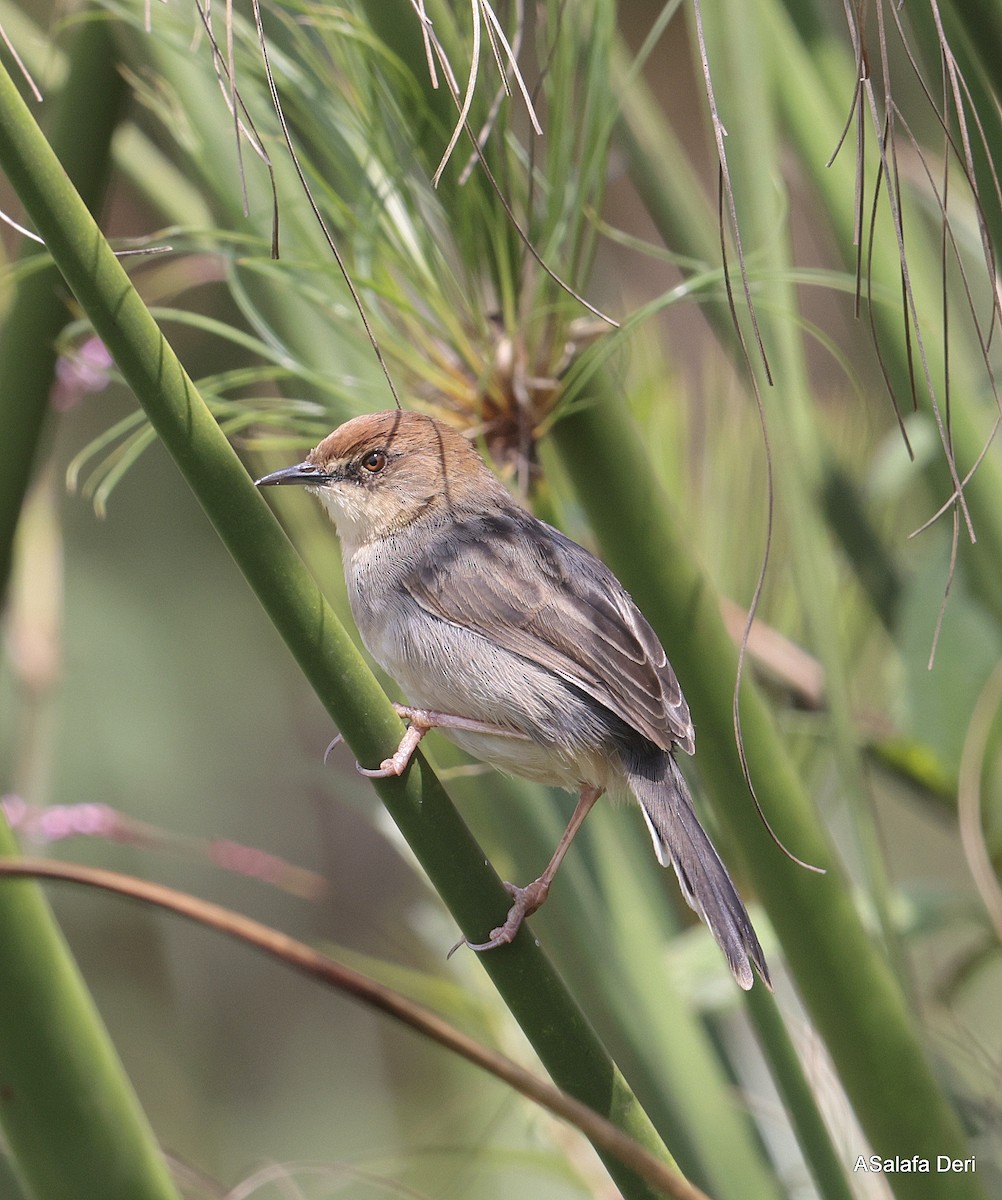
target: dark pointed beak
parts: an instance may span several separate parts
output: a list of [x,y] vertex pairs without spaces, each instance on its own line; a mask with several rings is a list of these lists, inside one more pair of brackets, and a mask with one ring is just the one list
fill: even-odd
[[255,487],[294,484],[315,484],[324,482],[329,476],[307,460],[298,464],[271,473],[255,481]]

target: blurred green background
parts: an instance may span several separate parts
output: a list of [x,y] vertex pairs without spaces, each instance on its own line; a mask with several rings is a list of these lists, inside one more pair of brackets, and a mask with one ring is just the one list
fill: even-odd
[[[1001,849],[996,717],[983,693],[1002,650],[994,533],[961,550],[931,671],[927,665],[951,568],[951,515],[911,541],[907,536],[949,497],[928,396],[905,419],[916,460],[907,458],[866,317],[853,318],[851,144],[842,149],[843,192],[824,193],[831,129],[798,141],[796,86],[805,112],[824,94],[843,118],[854,81],[848,34],[823,5],[754,4],[748,11],[763,57],[726,5],[709,15],[711,58],[731,147],[752,289],[774,361],[797,401],[765,400],[774,456],[776,523],[760,618],[814,658],[751,657],[789,753],[845,868],[861,918],[892,964],[940,1086],[971,1140],[983,1193],[1001,1195],[999,941],[973,883],[958,829],[956,797],[964,747],[979,714],[989,722],[981,828],[996,887]],[[93,447],[136,403],[115,380],[50,411],[17,549],[0,674],[0,791],[39,807],[100,804],[173,835],[256,847],[324,877],[323,895],[310,898],[217,868],[198,847],[75,837],[51,847],[24,831],[24,848],[132,872],[217,900],[321,946],[337,946],[518,1058],[532,1056],[470,953],[443,958],[458,933],[343,746],[322,762],[331,723],[164,450],[157,443],[130,459],[98,515],[89,500],[110,446]],[[46,890],[156,1132],[191,1196],[614,1196],[587,1143],[485,1078],[353,1004],[212,935],[105,895],[54,886]],[[544,98],[546,188],[535,215],[512,164],[526,164],[524,115],[502,118],[509,186],[541,249],[597,305],[623,318],[652,304],[658,311],[615,339],[600,367],[615,376],[691,551],[741,615],[754,589],[765,541],[765,454],[747,372],[730,339],[715,240],[715,163],[690,11],[680,10],[648,60],[646,83],[677,162],[636,148],[641,118],[614,132],[596,79],[575,96]],[[348,414],[390,405],[342,287],[286,165],[279,166],[284,260],[269,266],[270,201],[264,170],[248,151],[251,216],[243,218],[231,123],[194,13],[156,8],[146,36],[141,9],[106,5],[130,90],[124,123],[147,142],[120,141],[102,228],[113,238],[170,227],[175,256],[129,266],[143,296],[191,315],[164,327],[192,377],[217,383],[219,411],[253,474],[288,463]],[[293,5],[271,11],[276,69],[313,185],[361,284],[396,381],[408,398],[469,418],[498,358],[490,301],[505,332],[539,318],[540,346],[526,335],[530,364],[555,376],[578,309],[525,260],[489,189],[426,188],[449,125],[390,53],[403,53],[373,12]],[[812,1178],[721,960],[651,859],[638,812],[595,812],[533,925],[691,1176],[717,1196],[840,1194]],[[572,801],[539,797],[489,774],[457,773],[449,788],[504,878],[529,879],[543,864]],[[855,1196],[887,1195],[885,1178],[851,1174],[856,1155],[870,1153],[746,876],[738,875],[777,978],[778,1004]],[[937,129],[899,46],[890,53],[918,140],[900,142],[919,319],[911,348],[943,338],[935,270],[940,218],[918,151]],[[596,546],[564,463],[544,440],[498,439],[500,467],[543,515]],[[641,3],[589,6],[573,47],[601,48],[587,65],[619,97],[619,37],[635,51],[664,9]],[[954,413],[987,435],[995,409],[990,372],[960,298],[950,313]],[[307,496],[280,496],[279,511],[334,604],[345,609],[334,535]],[[74,31],[63,14],[0,6],[4,23],[44,89]],[[976,207],[964,196],[950,213],[979,313],[991,312],[992,264],[983,264]],[[273,157],[283,156],[244,14],[238,25],[241,87]],[[904,336],[892,274],[874,284],[884,365],[901,385]],[[700,1040],[689,1062],[660,1042],[658,997],[671,980]],[[698,236],[686,230],[677,193],[671,230],[656,211],[659,170],[700,187]],[[556,6],[529,28],[526,72],[534,78],[558,22]],[[772,139],[758,192],[739,177],[750,169],[749,127]],[[568,132],[575,112],[612,142],[594,156]],[[962,11],[954,33],[989,96],[992,90]],[[761,69],[766,107],[752,115],[741,58]],[[417,94],[430,106],[402,128],[383,123]],[[993,511],[996,446],[984,463],[981,513]],[[718,1130],[696,1102],[702,1091],[731,1105]],[[283,370],[226,382],[224,372],[269,362]],[[254,342],[229,342],[201,318],[227,321]],[[792,37],[815,77],[801,79],[782,39]],[[66,490],[67,469],[90,447],[75,491]],[[479,277],[469,263],[480,239],[492,247]],[[431,738],[432,759],[455,771],[451,750]],[[528,423],[544,435],[555,413],[541,405]],[[59,345],[75,353],[88,335],[76,324]],[[908,35],[928,52],[925,8]],[[958,268],[949,266],[946,288],[962,298]],[[793,295],[792,310],[777,308],[776,287]],[[896,258],[885,211],[882,247]],[[588,363],[583,336],[570,359]],[[11,1172],[0,1194],[19,1195]]]

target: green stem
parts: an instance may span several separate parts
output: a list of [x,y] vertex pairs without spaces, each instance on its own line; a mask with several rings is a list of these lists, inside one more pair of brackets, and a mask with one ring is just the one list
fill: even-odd
[[[60,290],[59,274],[53,266],[32,269],[33,260],[48,261],[46,249],[26,240],[19,262],[26,274],[16,288],[0,338],[0,446],[4,464],[0,474],[0,602],[5,594],[9,575],[14,533],[36,458],[53,381],[58,334],[70,318]],[[79,28],[66,84],[56,101],[50,142],[89,208],[98,208],[104,196],[109,167],[111,138],[120,114],[124,92],[105,21],[88,20]]]
[[[84,983],[38,885],[5,880],[0,895],[0,1119],[6,1140],[27,1194],[42,1200],[178,1200],[166,1163]],[[19,848],[5,824],[0,829],[0,857],[15,857]]]
[[[841,629],[842,583],[838,576],[839,557],[824,519],[826,443],[807,370],[802,336],[798,326],[799,304],[792,281],[793,253],[783,216],[791,197],[778,188],[772,171],[763,168],[781,159],[771,78],[782,69],[773,69],[758,13],[770,0],[751,6],[744,0],[724,0],[704,14],[705,45],[713,71],[728,78],[726,104],[722,96],[720,115],[730,134],[726,148],[744,248],[767,277],[755,289],[759,324],[772,367],[773,381],[770,387],[759,371],[759,393],[776,471],[776,489],[782,493],[782,523],[789,536],[791,585],[799,594],[809,646],[824,666],[828,737],[839,790],[850,800],[856,841],[884,945],[901,982],[910,980],[891,913],[891,891],[855,728]],[[752,349],[753,370],[758,355]]]
[[754,988],[747,996],[746,1002],[754,1024],[756,1034],[770,1065],[770,1069],[809,1169],[824,1200],[855,1200],[843,1163],[839,1158],[818,1107],[815,1096],[775,999],[763,989]]
[[[6,74],[0,74],[0,161],[65,278],[147,412],[152,423],[359,761],[380,761],[397,745],[402,727],[383,692],[259,494],[66,177]],[[514,944],[480,959],[556,1083],[605,1116],[666,1162],[675,1165],[642,1108],[529,932],[524,932]],[[403,778],[377,781],[377,791],[464,932],[477,940],[503,917],[510,900],[425,761],[419,756]],[[649,1197],[651,1187],[613,1158],[604,1161],[625,1197]]]
[[[782,841],[827,873],[818,876],[791,863],[771,843],[748,798],[735,745],[730,698],[736,671],[736,651],[721,621],[717,596],[679,533],[685,526],[658,485],[641,437],[620,404],[606,401],[581,407],[554,427],[555,444],[611,566],[623,579],[667,646],[692,709],[699,739],[698,765],[731,845],[738,848],[783,945],[790,969],[808,1009],[831,1054],[869,1142],[881,1155],[968,1156],[957,1118],[939,1090],[894,979],[856,914],[850,892],[760,695],[746,678],[742,693],[742,725],[750,769],[768,817]],[[904,1200],[984,1195],[972,1175],[891,1176],[896,1194]]]
[[[829,452],[813,429],[809,413],[796,411],[799,396],[810,394],[803,383],[804,367],[788,329],[768,319],[772,308],[790,314],[794,297],[789,293],[760,313],[771,353],[777,354],[779,388],[760,388],[771,411],[779,395],[789,413],[769,422],[775,457],[782,464],[784,491],[799,490],[800,498],[788,507],[800,568],[795,577],[812,580],[805,605],[821,635],[840,736],[840,762],[845,775],[853,781],[850,794],[862,796],[859,769],[834,633],[837,625],[831,617],[832,581],[819,550],[827,540],[816,509],[835,483],[837,469]],[[613,62],[622,92],[622,116],[616,133],[629,163],[631,178],[666,245],[707,264],[720,259],[718,224],[680,142],[641,80],[630,80],[625,53],[620,49]],[[749,1011],[779,1092],[785,1097],[802,1150],[823,1196],[844,1197],[847,1185],[822,1118],[771,1003],[753,995]],[[858,505],[849,528],[854,563],[865,575],[875,607],[886,616],[896,598],[894,573],[886,564],[890,558]],[[748,97],[748,75],[755,75],[756,52],[748,53],[749,34],[736,34],[738,64],[730,64],[728,96],[743,79],[742,112],[754,111],[763,125],[761,99]],[[701,309],[722,344],[737,350],[736,330],[728,304],[723,298],[702,304]],[[745,245],[766,246],[779,263],[770,263],[777,281],[789,264],[783,261],[784,241],[773,233],[779,222],[772,218],[772,226],[755,232]],[[769,222],[776,198],[767,187],[751,200],[745,195],[739,201],[739,212]],[[768,130],[757,126],[746,152],[757,163],[774,161]],[[845,541],[847,523],[832,520],[832,529]],[[733,33],[742,19],[741,12],[726,19]],[[868,830],[863,830],[865,844],[873,846]],[[772,283],[772,291],[788,290],[780,283]],[[813,463],[813,479],[805,470]],[[807,449],[792,447],[797,440]],[[827,611],[818,614],[819,601]]]
[[[48,1200],[178,1200],[166,1164],[97,1012],[39,887],[20,881],[0,889],[0,1121],[18,1174],[27,1193]],[[28,272],[16,289],[0,342],[0,594],[5,590],[10,568],[13,538],[41,439],[53,377],[56,337],[68,318],[55,268],[46,267]],[[120,111],[123,89],[103,21],[90,20],[78,27],[70,53],[70,73],[54,105],[52,137],[88,204],[96,208],[104,194],[111,138]],[[16,855],[17,843],[0,818],[0,855]],[[23,267],[46,253],[31,246],[20,258]]]

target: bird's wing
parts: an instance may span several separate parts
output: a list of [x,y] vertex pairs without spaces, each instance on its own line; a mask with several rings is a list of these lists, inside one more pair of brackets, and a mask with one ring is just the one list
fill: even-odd
[[522,510],[513,510],[465,519],[452,528],[447,549],[442,545],[402,582],[414,601],[435,617],[485,635],[513,653],[550,670],[589,695],[665,751],[677,745],[692,754],[695,738],[687,705],[674,672],[655,633],[613,573],[586,550]]

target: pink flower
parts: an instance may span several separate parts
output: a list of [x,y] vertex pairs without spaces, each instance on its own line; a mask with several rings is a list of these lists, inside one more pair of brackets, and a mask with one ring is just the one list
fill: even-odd
[[59,357],[55,369],[55,381],[50,394],[50,402],[57,411],[68,411],[82,401],[85,396],[103,390],[108,384],[113,361],[105,345],[96,337],[92,336],[70,353]]

